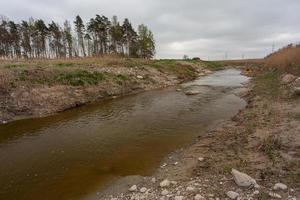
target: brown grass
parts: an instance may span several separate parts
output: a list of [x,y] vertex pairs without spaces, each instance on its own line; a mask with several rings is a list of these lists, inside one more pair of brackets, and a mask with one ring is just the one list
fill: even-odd
[[265,66],[269,68],[276,68],[282,71],[291,73],[300,74],[300,45],[289,45],[271,54],[265,58]]

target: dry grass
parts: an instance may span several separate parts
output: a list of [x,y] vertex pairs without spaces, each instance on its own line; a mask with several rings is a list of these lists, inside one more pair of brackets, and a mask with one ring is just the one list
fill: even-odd
[[300,74],[300,45],[289,45],[281,49],[276,52],[271,54],[265,58],[265,66],[269,68],[276,68],[282,71],[291,73]]

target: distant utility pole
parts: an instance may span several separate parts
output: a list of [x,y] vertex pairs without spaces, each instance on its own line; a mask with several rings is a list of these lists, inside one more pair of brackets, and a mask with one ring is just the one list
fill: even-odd
[[272,44],[272,53],[274,53],[275,49],[275,44]]
[[228,58],[228,52],[226,50],[224,59],[227,60]]

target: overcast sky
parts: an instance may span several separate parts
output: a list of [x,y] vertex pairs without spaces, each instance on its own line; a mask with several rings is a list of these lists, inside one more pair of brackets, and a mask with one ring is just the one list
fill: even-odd
[[58,22],[62,22],[66,19],[73,20],[76,15],[80,14],[84,20],[88,20],[96,14],[104,15],[110,17],[116,14],[122,22],[125,17],[128,17],[135,27],[139,24],[144,23],[153,31],[155,37],[157,49],[156,58],[182,58],[185,53],[191,57],[196,56],[209,60],[218,59],[224,59],[225,55],[229,58],[241,58],[243,54],[245,58],[263,57],[272,50],[273,43],[276,49],[288,43],[295,43],[300,41],[300,0],[0,0],[0,13],[13,20],[18,21],[31,17],[44,19],[48,21],[53,19]]

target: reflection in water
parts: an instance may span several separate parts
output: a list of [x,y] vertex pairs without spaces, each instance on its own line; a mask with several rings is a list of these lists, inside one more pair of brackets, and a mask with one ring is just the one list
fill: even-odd
[[[121,176],[137,174],[148,175],[152,173],[164,156],[173,150],[191,142],[195,137],[203,132],[206,128],[219,120],[230,118],[245,106],[245,102],[231,93],[218,88],[201,86],[201,94],[193,96],[187,96],[183,93],[177,92],[172,88],[158,91],[152,91],[115,100],[107,101],[67,111],[55,116],[38,119],[21,120],[0,126],[0,199],[77,199],[91,192],[97,187]],[[216,86],[222,86],[219,81],[223,79],[225,87],[237,87],[236,83],[247,81],[235,70],[224,70],[208,77],[191,82],[190,85],[208,85],[218,79]],[[235,84],[230,86],[230,82]]]

